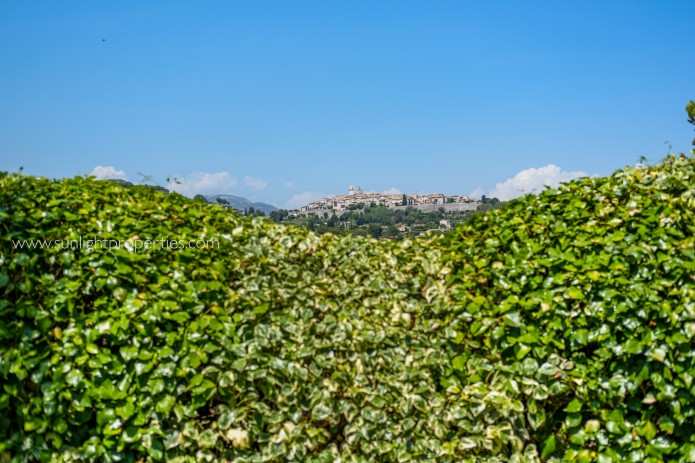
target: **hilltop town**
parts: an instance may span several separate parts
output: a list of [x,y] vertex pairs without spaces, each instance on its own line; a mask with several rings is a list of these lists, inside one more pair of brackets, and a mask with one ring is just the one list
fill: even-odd
[[372,205],[398,209],[412,208],[425,212],[430,212],[442,209],[446,212],[454,212],[475,211],[483,202],[465,195],[450,195],[446,196],[441,193],[425,194],[396,194],[367,192],[359,188],[355,190],[354,186],[350,186],[347,194],[328,197],[310,203],[300,209],[300,215],[306,215],[310,213],[328,212],[339,215],[346,211],[357,209]]
[[426,194],[397,194],[368,192],[350,185],[347,194],[328,197],[310,203],[297,210],[280,210],[270,212],[269,216],[272,221],[289,225],[305,226],[320,234],[324,233],[362,235],[367,235],[378,238],[402,239],[406,237],[413,237],[431,232],[441,232],[452,228],[458,223],[464,222],[476,212],[498,208],[502,203],[496,198],[487,198],[475,199],[465,195],[445,195],[440,193]]

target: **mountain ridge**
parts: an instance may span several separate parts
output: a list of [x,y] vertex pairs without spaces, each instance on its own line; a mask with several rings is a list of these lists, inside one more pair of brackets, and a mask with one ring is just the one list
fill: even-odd
[[241,211],[247,210],[252,207],[256,210],[261,210],[267,214],[273,211],[279,210],[280,209],[268,203],[258,202],[253,202],[246,198],[238,196],[226,194],[217,194],[213,195],[206,195],[204,196],[207,201],[213,203],[217,203],[218,198],[226,200],[232,208]]

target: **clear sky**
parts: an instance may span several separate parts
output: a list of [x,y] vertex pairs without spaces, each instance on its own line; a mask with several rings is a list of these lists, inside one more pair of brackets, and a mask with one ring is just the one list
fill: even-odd
[[372,1],[10,1],[0,2],[0,170],[16,171],[22,165],[27,174],[60,177],[91,173],[140,181],[142,172],[164,186],[174,176],[183,182],[174,187],[187,194],[232,193],[282,206],[298,206],[312,198],[346,192],[350,183],[369,191],[513,195],[578,175],[606,175],[645,156],[655,163],[670,150],[688,152],[694,133],[686,121],[684,105],[695,96],[695,1]]

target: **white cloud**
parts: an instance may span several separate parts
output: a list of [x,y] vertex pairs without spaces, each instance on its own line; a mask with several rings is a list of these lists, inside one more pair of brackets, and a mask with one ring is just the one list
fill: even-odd
[[498,184],[490,195],[504,200],[514,198],[526,193],[538,193],[542,191],[545,186],[555,188],[561,183],[588,176],[587,172],[577,171],[564,171],[555,164],[549,164],[540,168],[532,168],[521,171],[512,178]]
[[268,186],[267,182],[260,178],[256,178],[248,176],[245,176],[243,180],[245,185],[255,191],[259,191],[264,189]]
[[481,188],[482,187],[477,187],[468,195],[473,198],[479,198],[483,196],[481,195],[487,195],[486,191]]
[[396,188],[391,188],[387,190],[382,192],[382,194],[388,194],[393,195],[398,194],[402,194],[402,192]]
[[286,203],[284,208],[290,210],[294,209],[298,209],[304,206],[313,201],[324,198],[326,196],[318,193],[310,192],[304,192],[297,194],[293,195]]
[[187,178],[176,178],[169,181],[166,187],[171,190],[187,196],[192,196],[196,194],[229,194],[231,190],[237,183],[237,179],[226,171],[212,173],[200,172],[194,173]]
[[[531,168],[520,171],[515,176],[497,184],[487,195],[491,197],[496,197],[503,201],[515,198],[527,193],[539,193],[543,190],[545,186],[553,187],[557,187],[560,183],[565,182],[578,178],[588,176],[587,173],[579,171],[564,171],[555,164],[550,164],[539,168]],[[473,192],[478,196],[485,194],[479,187]]]
[[112,166],[96,166],[92,171],[90,175],[95,176],[98,180],[107,179],[114,179],[127,180],[127,176],[124,170],[119,170]]
[[289,182],[285,182],[285,186],[289,189],[293,189],[297,188],[297,186],[294,182],[288,181]]

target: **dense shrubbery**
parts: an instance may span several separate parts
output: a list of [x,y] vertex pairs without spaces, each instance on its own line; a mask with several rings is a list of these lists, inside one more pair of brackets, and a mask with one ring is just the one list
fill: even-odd
[[[313,234],[306,230],[232,216],[226,211],[173,195],[78,178],[58,182],[6,174],[0,180],[0,457],[46,460],[228,460],[242,462],[279,461],[560,461],[695,461],[692,340],[695,335],[695,162],[671,157],[658,166],[627,169],[607,178],[584,179],[509,203],[501,210],[478,216],[445,237],[399,242]],[[95,250],[15,249],[12,239],[76,239],[80,238],[220,239],[219,249]]]
[[[609,178],[583,178],[537,196],[525,196],[499,212],[474,219],[443,245],[449,250],[446,260],[455,267],[450,285],[461,314],[457,316],[458,343],[464,351],[458,374],[452,377],[453,387],[479,387],[481,379],[488,389],[496,389],[508,399],[523,402],[527,424],[511,427],[511,433],[526,443],[529,436],[541,445],[541,457],[561,457],[569,461],[695,461],[695,384],[695,342],[695,164],[692,159],[670,157],[657,167],[644,166],[617,172]],[[508,423],[500,417],[495,423]]]
[[[40,458],[135,460],[149,454],[154,460],[186,455],[193,460],[227,458],[242,461],[294,460],[335,461],[338,453],[366,461],[377,453],[420,456],[432,460],[442,443],[432,432],[442,426],[433,415],[444,410],[443,398],[437,408],[427,402],[439,394],[430,366],[439,363],[442,341],[427,319],[445,308],[440,303],[421,316],[422,308],[444,291],[437,248],[314,235],[304,229],[273,225],[261,219],[243,219],[175,195],[161,195],[150,189],[127,189],[105,182],[75,179],[56,182],[13,175],[0,179],[2,247],[0,370],[4,385],[0,402],[0,440],[3,451],[21,460],[33,456]],[[145,239],[218,237],[220,249],[155,250],[137,253],[122,249],[79,251],[13,249],[10,239],[131,238]]]

